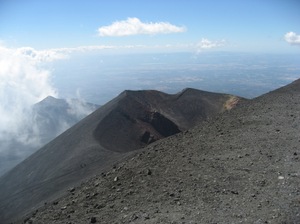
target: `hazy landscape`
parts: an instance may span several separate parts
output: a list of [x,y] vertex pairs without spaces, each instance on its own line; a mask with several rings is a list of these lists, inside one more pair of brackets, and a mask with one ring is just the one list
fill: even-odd
[[134,90],[151,89],[159,90],[169,93],[175,93],[187,87],[195,88],[209,91],[233,94],[248,98],[253,98],[284,85],[298,78],[300,71],[300,54],[273,54],[241,53],[219,52],[205,52],[201,53],[188,53],[146,54],[104,55],[100,53],[88,54],[87,53],[80,56],[75,55],[66,60],[60,61],[53,73],[53,83],[63,97],[72,96],[76,95],[77,89],[86,101],[102,105],[126,89]]
[[137,1],[133,0],[89,1],[47,1],[30,0],[26,1],[0,1],[0,224],[15,223],[150,223],[282,223],[300,224],[299,134],[300,70],[300,3],[294,0],[278,1],[241,1],[235,0],[221,1],[193,0],[187,1]]

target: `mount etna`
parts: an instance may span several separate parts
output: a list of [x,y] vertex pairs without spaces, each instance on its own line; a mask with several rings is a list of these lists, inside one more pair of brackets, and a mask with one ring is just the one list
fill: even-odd
[[[175,95],[170,95],[154,91],[126,91],[62,134],[5,175],[0,179],[1,205],[0,209],[3,222],[30,223],[300,223],[299,135],[300,123],[300,79],[291,84],[251,100],[246,100],[230,95],[210,93],[191,89],[187,89]],[[112,121],[110,127],[106,118]]]
[[230,109],[239,103],[247,100],[232,95],[213,93],[192,89],[186,89],[179,93],[171,95],[156,91],[125,91],[118,96],[72,127],[52,141],[0,178],[0,218],[5,222],[10,221],[42,206],[45,202],[53,200],[65,192],[67,188],[78,184],[89,177],[103,171],[120,160],[132,155],[134,151],[158,140],[186,130],[207,119],[212,118],[218,114]]
[[[94,145],[101,143],[101,138],[96,138],[99,122],[95,122],[91,127],[89,121],[98,118],[100,122],[120,105],[121,101],[140,94],[132,92],[125,92],[105,106],[105,113],[100,109],[35,154],[1,179],[1,192],[5,190],[7,197],[2,196],[1,203],[2,216],[7,220],[31,210],[33,211],[18,222],[29,223],[296,223],[300,223],[300,165],[299,161],[300,149],[300,79],[291,84],[241,104],[229,111],[215,115],[187,130],[155,142],[144,148],[124,155],[122,160],[116,146],[110,150],[98,147],[106,156],[102,161],[92,162],[95,157]],[[79,157],[86,162],[85,175],[80,176],[82,171],[73,167],[68,173],[66,168],[71,168],[67,160],[71,155]],[[219,95],[213,94],[214,108],[224,110],[224,106],[236,101],[231,96]],[[168,109],[168,113],[164,112],[149,117],[164,116],[163,120],[168,118],[168,123],[172,121],[181,130],[183,122],[178,114],[171,118],[172,110]],[[79,183],[87,173],[91,163],[99,165],[95,175],[87,180]],[[128,119],[135,124],[138,116],[131,117],[124,112],[119,124],[124,125]],[[194,90],[189,90],[171,97],[177,102],[189,93],[202,93]],[[58,190],[57,185],[62,189],[67,186],[66,182],[70,183],[69,189],[62,192],[62,197],[51,200]],[[142,92],[159,100],[164,94],[152,92]],[[40,160],[44,162],[37,165],[43,169],[35,170],[31,162]],[[183,105],[196,108],[198,100]],[[39,209],[39,201],[43,202],[46,197],[49,201]],[[213,102],[208,100],[210,94],[206,93],[204,102]],[[46,153],[52,163],[45,164]],[[126,101],[130,111],[135,107]],[[151,104],[153,109],[156,114],[159,109]],[[109,165],[104,170],[100,164],[105,164]],[[79,137],[86,140],[80,145]],[[30,201],[28,194],[32,194],[33,202]],[[52,158],[56,154],[60,154],[60,158]],[[60,176],[55,176],[56,172],[60,172]],[[151,131],[149,136],[156,136]],[[89,157],[89,164],[84,157]],[[60,170],[54,171],[58,165]],[[175,121],[182,121],[181,125]],[[142,102],[147,102],[144,97]],[[85,152],[80,154],[80,149]]]

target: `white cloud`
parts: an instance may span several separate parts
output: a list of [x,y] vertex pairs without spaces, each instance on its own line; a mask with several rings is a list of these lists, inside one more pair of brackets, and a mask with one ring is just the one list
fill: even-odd
[[226,42],[225,40],[215,41],[213,41],[203,38],[202,37],[201,41],[199,41],[196,45],[197,51],[201,51],[202,50],[216,48],[224,46]]
[[156,34],[161,34],[174,33],[185,32],[186,29],[184,27],[180,27],[173,25],[168,22],[145,23],[141,22],[138,18],[128,18],[127,20],[119,21],[117,21],[108,26],[103,26],[98,29],[98,32],[99,36],[125,36],[143,34],[153,35]]
[[286,33],[284,37],[285,41],[292,45],[299,45],[300,47],[300,35],[295,34],[297,33],[291,32],[287,32],[289,33]]

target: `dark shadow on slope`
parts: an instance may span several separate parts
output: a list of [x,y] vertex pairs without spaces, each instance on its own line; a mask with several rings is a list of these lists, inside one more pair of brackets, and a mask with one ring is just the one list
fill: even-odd
[[157,112],[152,112],[145,109],[139,112],[137,117],[133,117],[125,111],[120,108],[113,111],[106,116],[98,125],[94,132],[94,137],[101,145],[107,149],[117,152],[127,152],[138,149],[146,145],[163,138],[176,134],[180,132],[180,130],[176,124],[161,114]]

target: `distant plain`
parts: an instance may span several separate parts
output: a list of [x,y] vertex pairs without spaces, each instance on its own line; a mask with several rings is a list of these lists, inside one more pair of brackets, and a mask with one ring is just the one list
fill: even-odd
[[175,93],[187,87],[195,88],[208,91],[227,93],[241,96],[247,98],[253,98],[287,84],[300,77],[300,54],[273,54],[212,52],[198,53],[138,54],[139,53],[132,54],[116,55],[112,53],[103,54],[95,53],[73,54],[67,59],[54,62],[48,66],[52,66],[52,79],[53,85],[58,91],[61,98],[66,98],[75,97],[79,94],[84,99],[89,102],[102,105],[115,97],[124,90],[132,90],[153,89],[170,93]]

